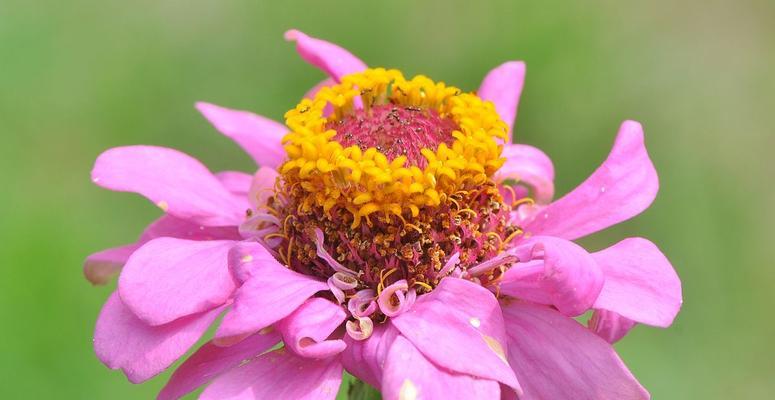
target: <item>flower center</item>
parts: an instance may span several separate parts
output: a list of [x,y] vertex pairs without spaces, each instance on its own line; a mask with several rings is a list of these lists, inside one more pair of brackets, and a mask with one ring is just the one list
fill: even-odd
[[509,212],[492,177],[504,161],[496,138],[506,138],[507,129],[496,113],[492,104],[473,95],[420,76],[407,80],[397,70],[372,69],[344,77],[341,84],[323,88],[313,99],[305,99],[286,114],[286,123],[290,130],[283,140],[288,159],[281,167],[275,193],[267,202],[268,214],[281,225],[263,238],[268,243],[271,236],[279,259],[295,271],[327,279],[333,296],[340,303],[346,302],[354,320],[347,324],[351,336],[367,335],[373,319],[379,321],[399,313],[413,302],[416,296],[431,291],[445,276],[464,276],[486,284],[498,278],[505,267],[498,268],[497,258],[504,245],[522,231],[509,223]]
[[451,147],[453,140],[452,132],[459,129],[454,121],[440,116],[435,110],[422,108],[414,106],[400,106],[392,104],[384,104],[371,107],[369,111],[359,109],[341,119],[327,122],[326,127],[337,132],[333,139],[345,147],[355,145],[363,151],[373,147],[380,153],[385,155],[388,161],[392,161],[401,156],[405,156],[409,164],[423,168],[427,166],[427,161],[420,151],[425,148],[436,148],[441,142]]

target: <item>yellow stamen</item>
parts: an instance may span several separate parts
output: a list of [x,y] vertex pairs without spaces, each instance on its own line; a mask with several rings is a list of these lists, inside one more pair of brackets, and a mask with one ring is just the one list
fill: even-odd
[[[501,187],[508,191],[510,193],[510,197],[512,200],[513,201],[513,199],[516,199],[516,193],[512,186],[510,185],[506,185],[502,184]],[[512,203],[512,209],[513,207],[513,202]]]
[[520,229],[517,229],[517,230],[510,234],[502,243],[503,246],[507,245],[513,239],[518,235],[523,233],[524,232]]
[[379,295],[384,288],[384,281],[392,274],[397,271],[397,268],[392,268],[385,273],[385,270],[380,270],[380,281],[377,287],[377,294]]
[[287,250],[287,255],[286,260],[288,260],[287,264],[289,268],[292,268],[292,265],[290,264],[293,247],[295,239],[295,237],[291,237],[291,240],[290,238]]
[[478,217],[478,213],[477,213],[473,210],[469,208],[465,208],[457,211],[457,214],[464,213],[464,212],[467,213],[471,214],[471,216],[475,218]]
[[487,232],[487,236],[493,238],[497,239],[499,252],[503,250],[503,241],[499,234],[495,232]]
[[264,240],[266,240],[274,238],[282,238],[286,240],[288,240],[288,239],[287,235],[280,233],[272,233],[264,236]]
[[535,203],[533,199],[529,197],[527,197],[517,200],[512,203],[512,208],[515,208],[521,205],[525,204],[529,204],[531,205]]
[[410,228],[422,234],[423,232],[419,227],[413,224],[409,223],[404,223],[404,227],[406,228]]
[[294,216],[289,214],[284,220],[283,223],[283,232],[286,236],[288,235],[288,231],[287,226],[288,228],[288,223],[289,219],[294,218],[296,217]]

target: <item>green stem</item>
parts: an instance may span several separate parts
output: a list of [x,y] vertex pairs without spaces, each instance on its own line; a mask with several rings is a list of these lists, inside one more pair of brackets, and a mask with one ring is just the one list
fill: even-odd
[[371,386],[360,380],[356,378],[352,378],[350,382],[349,387],[347,391],[347,400],[381,400],[380,392]]

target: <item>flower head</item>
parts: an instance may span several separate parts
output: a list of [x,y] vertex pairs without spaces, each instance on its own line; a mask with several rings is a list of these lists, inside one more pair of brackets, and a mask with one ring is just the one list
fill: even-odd
[[[663,254],[646,239],[631,238],[593,254],[571,241],[637,215],[652,202],[658,187],[656,174],[645,150],[641,125],[631,121],[623,123],[609,158],[586,182],[553,203],[553,163],[535,147],[511,143],[511,131],[524,75],[522,62],[508,62],[489,72],[478,91],[469,93],[421,75],[408,79],[398,70],[368,67],[343,48],[292,30],[285,36],[296,43],[301,56],[330,75],[285,115],[285,126],[253,114],[201,103],[196,106],[220,131],[240,144],[261,166],[253,176],[234,172],[212,174],[197,160],[174,150],[143,145],[111,149],[97,158],[92,181],[108,189],[141,193],[166,213],[147,228],[137,243],[96,253],[85,263],[85,274],[93,283],[104,283],[112,273],[121,271],[117,290],[102,309],[95,333],[95,348],[100,359],[111,368],[122,369],[133,383],[151,378],[186,353],[220,314],[225,314],[213,338],[182,363],[158,397],[175,399],[211,381],[201,398],[335,398],[343,369],[381,390],[386,399],[480,398],[637,399],[649,397],[610,347],[637,323],[668,327],[681,306],[681,283]],[[586,328],[572,318],[594,310]]]

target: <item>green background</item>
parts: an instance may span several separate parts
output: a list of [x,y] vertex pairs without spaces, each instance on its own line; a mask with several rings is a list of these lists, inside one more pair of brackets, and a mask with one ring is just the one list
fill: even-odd
[[616,346],[624,360],[656,399],[767,398],[775,390],[773,237],[775,190],[773,114],[775,107],[775,9],[772,2],[730,1],[426,2],[298,2],[82,1],[40,2],[0,1],[0,365],[0,398],[134,399],[152,397],[166,380],[166,374],[143,385],[130,385],[121,373],[105,369],[92,354],[91,335],[97,313],[113,287],[93,287],[81,277],[81,263],[89,252],[132,241],[159,210],[138,196],[106,192],[90,184],[89,173],[94,157],[111,146],[143,143],[174,147],[200,158],[214,170],[251,168],[251,160],[192,109],[196,99],[253,111],[278,119],[323,75],[300,60],[291,44],[282,41],[284,29],[296,28],[343,45],[371,65],[401,68],[407,75],[422,73],[472,91],[490,68],[513,58],[527,61],[528,71],[516,128],[517,141],[541,147],[555,162],[557,194],[573,189],[605,158],[621,120],[636,119],[645,125],[648,148],[662,180],[660,194],[651,208],[635,219],[583,241],[593,251],[631,235],[648,236],[668,255],[683,281],[685,307],[668,330],[640,327]]

